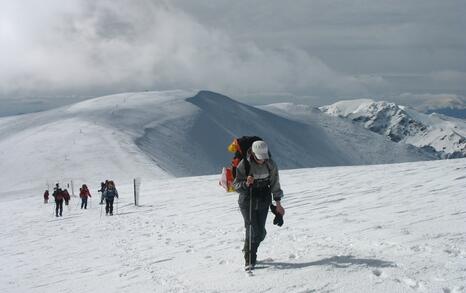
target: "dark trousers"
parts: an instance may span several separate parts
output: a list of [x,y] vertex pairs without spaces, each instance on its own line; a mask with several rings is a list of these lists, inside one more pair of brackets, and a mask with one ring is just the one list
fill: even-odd
[[56,216],[60,215],[61,216],[62,216],[63,206],[63,199],[59,200],[55,200],[56,206],[55,213],[56,211]]
[[109,214],[113,214],[113,206],[114,198],[106,198],[106,204],[105,211],[106,209],[106,214],[111,213]]
[[[260,244],[264,239],[266,235],[266,231],[265,226],[268,213],[268,206],[264,204],[259,204],[258,200],[253,200],[252,209],[252,213],[250,216],[250,204],[246,205],[240,205],[240,210],[243,217],[246,230],[245,240],[243,250],[245,261],[245,265],[256,265],[257,254],[257,250]],[[251,244],[249,242],[250,228],[251,230]]]
[[268,206],[261,204],[257,204],[253,199],[251,220],[250,222],[249,204],[240,206],[240,210],[242,214],[246,231],[246,243],[249,243],[249,232],[250,226],[252,229],[252,243],[254,243],[258,246],[264,239],[266,235],[266,231],[265,226],[268,213]]
[[88,198],[86,197],[82,197],[81,208],[81,210],[84,206],[84,209],[87,209],[87,204]]

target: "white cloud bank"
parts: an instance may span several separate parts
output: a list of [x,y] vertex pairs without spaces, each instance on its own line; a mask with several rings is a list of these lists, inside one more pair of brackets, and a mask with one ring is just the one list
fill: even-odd
[[[16,1],[0,0],[0,98],[6,108],[8,98],[19,98],[56,97],[84,97],[127,91],[178,89],[208,89],[259,103],[263,100],[279,97],[322,105],[344,98],[397,96],[404,92],[465,95],[465,60],[457,57],[465,45],[458,36],[463,26],[462,11],[466,11],[466,6],[457,1],[441,5],[434,1],[397,2],[392,4],[361,0],[352,4],[338,1],[331,5],[326,1],[297,1],[286,5],[279,1],[258,1],[251,5],[246,1],[200,1],[195,3],[190,1],[70,0]],[[432,23],[430,15],[435,12],[436,20]]]
[[49,1],[36,2],[12,1],[2,4],[0,40],[0,61],[3,65],[0,70],[0,93],[3,97],[20,96],[92,95],[110,92],[151,89],[186,88],[204,88],[237,95],[260,92],[292,92],[297,94],[312,93],[318,95],[367,95],[371,87],[385,86],[385,81],[380,77],[360,75],[355,76],[339,73],[328,66],[318,58],[301,49],[289,45],[273,49],[261,48],[252,41],[236,42],[225,31],[203,25],[185,12],[164,2],[142,1],[87,1]]

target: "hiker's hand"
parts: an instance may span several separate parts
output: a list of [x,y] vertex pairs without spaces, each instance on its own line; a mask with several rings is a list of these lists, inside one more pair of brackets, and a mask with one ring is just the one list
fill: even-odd
[[285,210],[282,206],[279,200],[278,202],[277,200],[276,205],[276,212],[283,216],[284,216],[285,212]]
[[246,182],[247,186],[251,186],[252,185],[254,181],[254,177],[252,176],[248,176]]

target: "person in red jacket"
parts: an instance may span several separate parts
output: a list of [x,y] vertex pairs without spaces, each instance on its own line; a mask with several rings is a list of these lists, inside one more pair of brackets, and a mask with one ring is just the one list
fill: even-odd
[[49,195],[49,191],[47,190],[46,189],[43,196],[44,198],[44,204],[47,204],[48,203]]
[[70,195],[68,191],[66,190],[68,189],[64,189],[63,192],[64,199],[65,203],[65,205],[69,205]]
[[88,197],[91,197],[91,195],[86,184],[84,184],[83,184],[81,189],[80,187],[80,196],[82,200],[81,205],[81,209],[87,209],[87,201]]
[[64,197],[63,191],[59,186],[57,182],[56,187],[54,192],[52,195],[55,199],[56,207],[55,211],[56,213],[56,217],[61,216],[62,216],[63,207],[63,203]]

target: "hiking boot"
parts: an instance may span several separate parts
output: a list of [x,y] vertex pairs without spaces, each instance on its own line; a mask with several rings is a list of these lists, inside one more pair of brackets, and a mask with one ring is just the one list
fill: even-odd
[[254,270],[255,266],[256,265],[250,264],[252,265],[246,264],[245,267],[245,271]]

